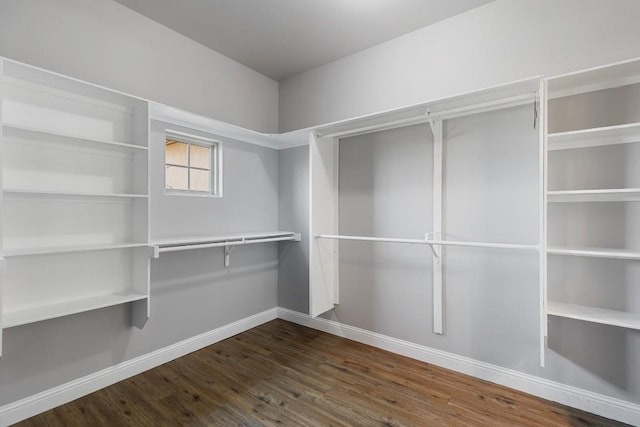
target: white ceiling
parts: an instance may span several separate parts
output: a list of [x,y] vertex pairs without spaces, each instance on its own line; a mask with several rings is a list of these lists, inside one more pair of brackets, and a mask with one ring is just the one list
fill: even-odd
[[494,0],[179,0],[115,0],[122,4],[226,56],[276,80],[302,72],[440,21],[487,3]]

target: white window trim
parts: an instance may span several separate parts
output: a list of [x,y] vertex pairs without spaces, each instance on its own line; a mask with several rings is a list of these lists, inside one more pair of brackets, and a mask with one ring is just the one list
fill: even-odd
[[[223,196],[223,175],[222,148],[223,146],[221,141],[169,129],[165,129],[165,135],[163,149],[163,186],[165,195],[177,196],[208,197],[219,198]],[[166,143],[167,139],[173,140],[193,145],[203,146],[211,149],[210,170],[210,191],[171,189],[166,188],[166,169],[168,164],[166,157]],[[205,169],[189,166],[175,165],[189,169],[203,170]]]

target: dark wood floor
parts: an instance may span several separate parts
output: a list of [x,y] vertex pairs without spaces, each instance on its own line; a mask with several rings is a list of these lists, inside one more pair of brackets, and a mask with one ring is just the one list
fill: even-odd
[[276,320],[161,366],[23,422],[19,426],[237,426],[283,425],[288,426],[439,426],[443,425],[464,426],[613,426],[621,424],[533,397],[529,395],[344,339],[279,320]]

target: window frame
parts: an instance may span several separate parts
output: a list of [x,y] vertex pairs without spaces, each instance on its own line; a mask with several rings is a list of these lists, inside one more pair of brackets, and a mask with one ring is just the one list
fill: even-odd
[[[163,152],[163,185],[165,195],[191,196],[194,197],[222,197],[222,142],[218,140],[173,130],[169,129],[165,129],[165,134]],[[191,173],[189,171],[194,170],[207,171],[204,168],[191,166],[190,157],[191,153],[190,146],[192,145],[201,146],[209,149],[210,164],[209,177],[210,190],[206,191],[187,189],[175,189],[167,188],[167,167],[172,166],[186,169],[188,186],[190,187]],[[167,141],[172,141],[187,144],[187,165],[178,165],[167,162]]]

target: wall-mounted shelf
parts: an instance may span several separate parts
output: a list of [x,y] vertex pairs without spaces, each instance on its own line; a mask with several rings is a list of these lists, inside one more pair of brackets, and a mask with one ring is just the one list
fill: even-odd
[[547,138],[548,150],[559,150],[622,144],[635,143],[640,142],[640,123],[634,123],[597,128],[593,128],[549,134]]
[[640,201],[640,188],[626,188],[622,189],[602,189],[580,190],[569,190],[547,191],[548,202],[625,202]]
[[7,139],[16,138],[35,140],[43,144],[51,143],[69,145],[77,148],[94,149],[104,151],[113,151],[123,153],[132,153],[148,151],[148,147],[144,146],[127,143],[105,140],[93,139],[81,136],[59,132],[48,131],[44,129],[40,129],[5,123],[3,125],[3,134]]
[[35,247],[31,248],[3,249],[3,255],[5,258],[38,255],[55,254],[81,252],[87,252],[124,249],[146,247],[150,247],[150,245],[146,243],[124,242],[120,243],[87,245],[76,245],[49,247]]
[[553,301],[548,301],[547,306],[547,311],[549,315],[574,319],[596,323],[616,326],[634,329],[640,329],[640,313],[633,313],[573,304],[569,304]]
[[1,60],[0,65],[1,180],[2,218],[0,228],[1,254],[6,260],[6,273],[2,278],[2,328],[10,327],[120,304],[131,303],[132,324],[142,328],[149,315],[149,186],[148,154],[149,124],[148,103],[142,100],[9,60]]
[[161,239],[150,242],[153,249],[153,257],[158,259],[161,253],[166,253],[220,247],[225,247],[225,259],[224,264],[227,268],[230,263],[230,253],[233,247],[241,245],[287,241],[301,241],[301,237],[300,233],[281,231],[267,232],[201,237],[192,237]]
[[22,189],[6,188],[2,190],[4,194],[14,197],[31,197],[62,198],[94,199],[108,198],[123,199],[133,199],[138,198],[143,199],[147,199],[149,195],[143,194],[119,194],[115,193],[111,194],[107,193],[90,193],[76,192],[58,191],[40,190]]
[[55,318],[79,313],[108,307],[147,299],[147,294],[127,293],[120,294],[104,295],[55,303],[56,304],[43,305],[30,308],[7,311],[3,312],[2,322],[4,328],[8,328],[31,323]]

